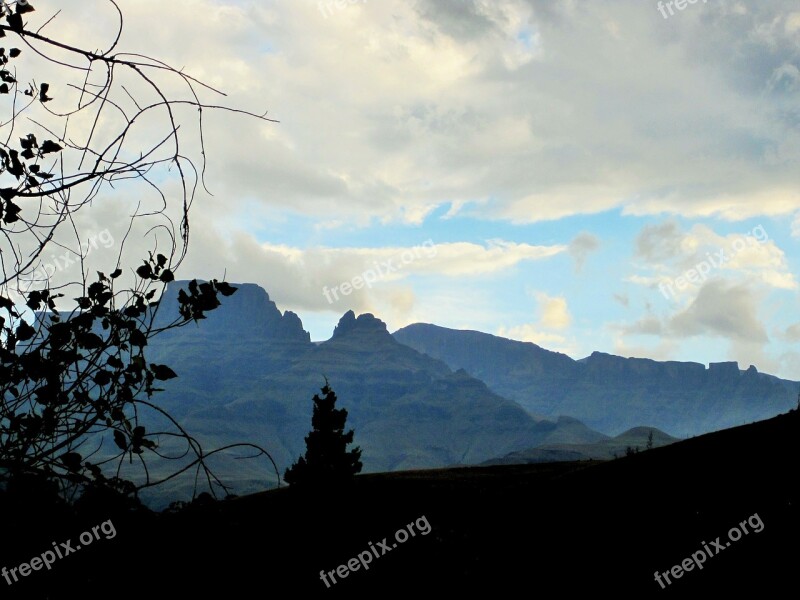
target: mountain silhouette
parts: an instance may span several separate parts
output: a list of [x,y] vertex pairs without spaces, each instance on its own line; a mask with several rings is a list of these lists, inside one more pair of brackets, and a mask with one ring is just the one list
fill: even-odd
[[552,418],[561,415],[569,415],[604,433],[616,434],[636,426],[648,424],[681,437],[687,437],[772,417],[795,406],[800,384],[760,373],[752,366],[743,372],[735,362],[711,363],[708,368],[700,363],[627,358],[596,352],[581,360],[574,360],[563,354],[546,350],[533,343],[514,341],[480,332],[455,330],[428,324],[413,324],[398,330],[393,336],[400,342],[484,381],[497,394],[516,401],[530,412]]
[[[289,311],[281,313],[265,291],[254,284],[232,284],[239,289],[198,326],[190,325],[155,337],[149,348],[149,360],[170,365],[179,377],[165,383],[157,401],[208,449],[239,441],[257,443],[270,452],[281,472],[304,451],[313,397],[327,378],[337,395],[339,405],[348,410],[348,426],[355,429],[355,444],[361,447],[365,472],[472,464],[554,440],[592,442],[602,435],[585,427],[575,429],[574,424],[533,417],[518,404],[491,391],[485,383],[396,341],[381,320],[370,314],[356,315],[350,310],[341,317],[329,341],[313,344],[298,317]],[[214,459],[219,474],[234,485],[239,494],[278,484],[268,461],[243,461],[224,456]],[[188,282],[172,282],[160,303],[159,313],[174,314],[177,291]],[[192,481],[187,477],[182,483],[172,482],[159,491],[160,497],[177,494],[188,495]]]

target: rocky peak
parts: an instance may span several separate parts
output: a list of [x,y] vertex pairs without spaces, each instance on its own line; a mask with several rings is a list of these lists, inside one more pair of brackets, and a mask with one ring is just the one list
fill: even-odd
[[[267,340],[296,341],[302,343],[310,343],[310,334],[303,330],[302,323],[298,316],[289,310],[282,314],[267,292],[257,284],[247,283],[231,283],[238,290],[230,297],[220,297],[221,306],[208,314],[200,330],[210,335],[229,335],[246,338],[256,336]],[[179,289],[187,289],[189,281],[182,280],[169,283],[160,302],[159,314],[163,313],[165,318],[171,319],[178,315],[177,297]]]
[[385,323],[370,313],[362,314],[356,318],[355,313],[351,310],[342,316],[333,333],[333,339],[336,339],[355,334],[366,335],[374,335],[381,338],[386,337],[391,338]]

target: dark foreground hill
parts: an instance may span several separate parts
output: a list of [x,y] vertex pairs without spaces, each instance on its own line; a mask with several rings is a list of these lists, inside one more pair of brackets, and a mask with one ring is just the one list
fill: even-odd
[[569,415],[604,433],[613,435],[643,424],[648,424],[683,438],[765,419],[796,406],[799,384],[758,372],[753,365],[741,371],[736,362],[710,363],[708,368],[699,363],[628,358],[596,352],[581,360],[575,360],[563,354],[547,350],[532,343],[515,341],[476,331],[454,330],[428,324],[413,324],[392,334],[398,341],[483,381],[497,394],[518,402],[533,414],[549,417]]
[[[117,513],[115,539],[95,541],[92,546],[58,562],[51,571],[37,571],[7,590],[34,599],[33,587],[57,577],[64,597],[76,597],[66,575],[80,578],[86,597],[244,597],[280,594],[366,598],[490,593],[492,597],[509,597],[520,590],[533,596],[615,595],[621,598],[697,597],[737,592],[739,596],[773,598],[781,587],[791,590],[795,582],[799,528],[797,474],[800,461],[797,411],[765,421],[702,436],[609,462],[583,462],[429,470],[359,476],[349,487],[321,490],[280,489],[204,506],[176,515],[133,519]],[[78,537],[78,524],[61,524],[56,540],[73,528],[72,537]],[[109,514],[98,511],[97,522]],[[319,573],[325,570],[328,588]]]

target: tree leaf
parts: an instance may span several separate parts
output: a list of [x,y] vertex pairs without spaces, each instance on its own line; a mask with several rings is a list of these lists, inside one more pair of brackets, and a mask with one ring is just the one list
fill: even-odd
[[129,339],[130,344],[134,346],[142,347],[147,345],[147,338],[139,329],[135,329],[130,332]]
[[81,468],[81,464],[82,458],[80,454],[76,452],[69,452],[64,454],[60,457],[61,461],[69,471],[77,471]]
[[216,286],[218,290],[222,295],[227,297],[232,295],[239,288],[231,287],[228,283],[224,282],[217,282]]
[[3,217],[3,222],[9,224],[15,222],[19,220],[18,215],[21,210],[19,206],[8,200],[5,207],[5,213]]
[[16,336],[19,341],[26,341],[34,337],[36,330],[25,321],[21,321],[16,331]]
[[79,337],[79,342],[84,348],[89,349],[95,349],[100,347],[103,345],[103,341],[101,337],[93,333],[89,332],[84,334]]
[[24,27],[23,24],[22,15],[18,13],[16,14],[11,14],[7,15],[7,21],[10,28],[14,31],[20,33],[22,32]]
[[172,369],[165,365],[151,364],[151,370],[155,378],[159,380],[166,380],[171,379],[177,377],[177,375]]
[[48,102],[53,99],[47,96],[47,92],[49,89],[49,84],[43,82],[40,87],[40,94],[39,98],[42,103]]
[[122,450],[125,451],[128,445],[126,436],[121,432],[119,430],[115,430],[113,435],[115,444]]
[[111,374],[103,369],[98,370],[93,379],[94,382],[101,386],[106,385],[111,382]]
[[58,144],[50,140],[45,140],[42,144],[39,149],[42,155],[54,152],[60,151],[64,148]]
[[137,268],[136,272],[141,278],[146,279],[150,279],[152,276],[152,270],[149,264],[144,264]]

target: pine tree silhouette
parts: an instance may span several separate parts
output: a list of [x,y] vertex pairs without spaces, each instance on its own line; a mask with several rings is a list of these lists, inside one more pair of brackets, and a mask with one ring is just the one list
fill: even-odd
[[305,456],[301,456],[296,463],[286,470],[284,478],[288,484],[306,483],[329,483],[345,481],[361,471],[363,465],[360,460],[361,450],[358,446],[348,452],[347,446],[353,442],[354,430],[344,433],[347,409],[335,409],[336,395],[329,385],[326,378],[325,386],[321,388],[322,398],[316,393],[313,399],[312,431],[305,437],[306,447]]

